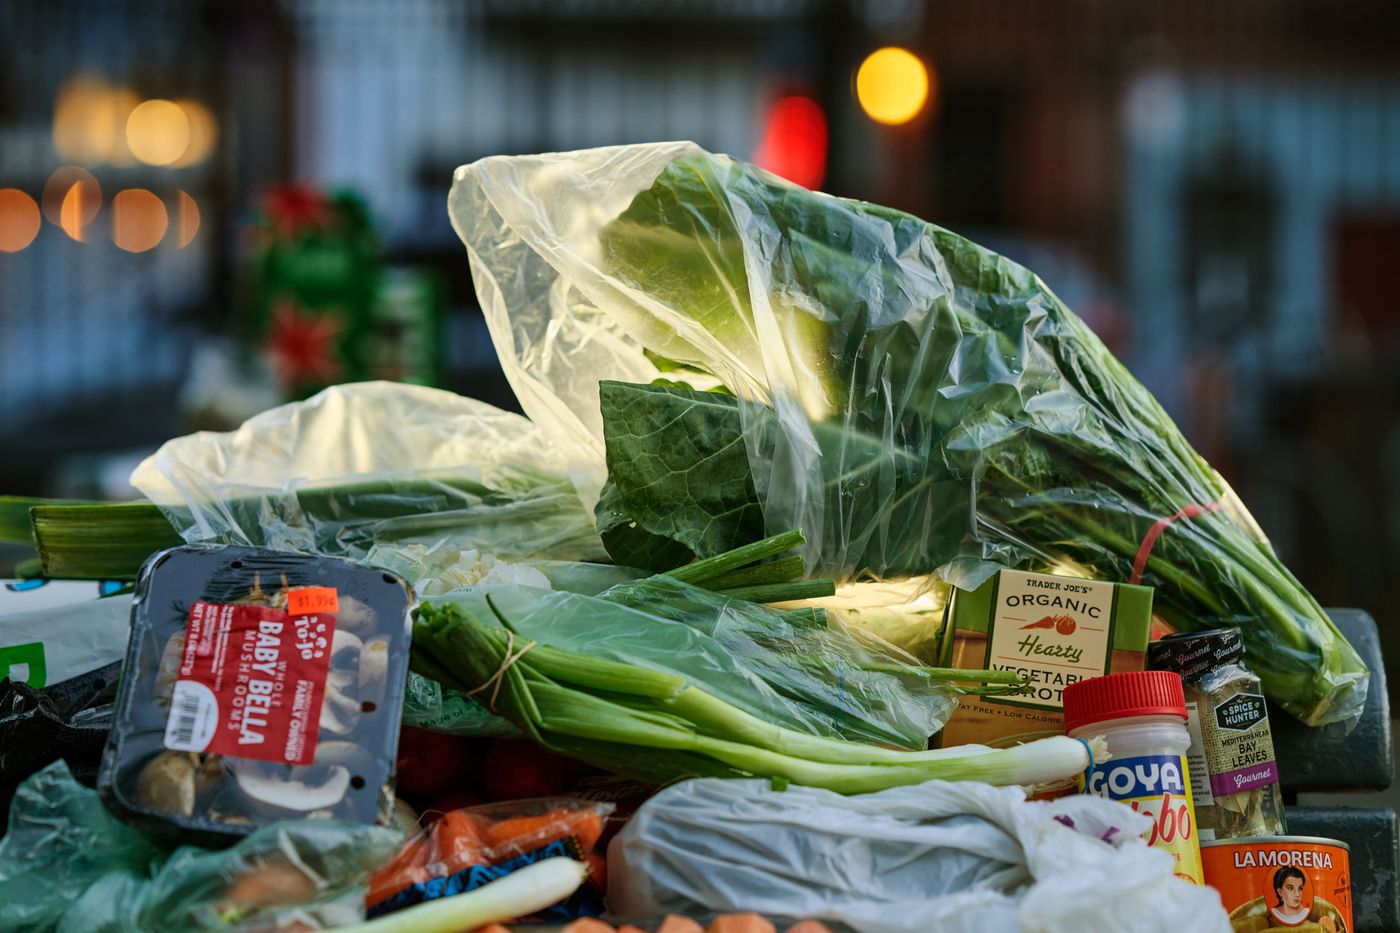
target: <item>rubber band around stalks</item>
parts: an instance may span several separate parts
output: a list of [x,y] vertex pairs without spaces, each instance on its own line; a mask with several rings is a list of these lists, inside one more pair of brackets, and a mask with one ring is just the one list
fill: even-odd
[[1145,534],[1134,558],[1132,573],[1128,582],[1132,584],[1139,584],[1146,570],[1146,566],[1155,543],[1164,531],[1176,521],[1190,519],[1202,514],[1216,511],[1223,507],[1219,501],[1205,504],[1195,503],[1187,506],[1170,516],[1158,519]]
[[494,714],[496,710],[496,703],[503,680],[509,669],[525,655],[528,651],[537,646],[537,642],[532,641],[528,643],[517,652],[512,654],[514,638],[514,632],[506,629],[507,639],[505,655],[500,666],[494,675],[477,687],[466,692],[466,696],[472,696],[485,690],[489,687],[493,689],[487,705],[488,710]]
[[1091,743],[1083,737],[1075,737],[1075,740],[1080,742],[1084,747],[1088,756],[1088,764],[1084,772],[1084,777],[1085,787],[1087,788],[1091,777],[1095,769],[1096,764],[1095,757]]

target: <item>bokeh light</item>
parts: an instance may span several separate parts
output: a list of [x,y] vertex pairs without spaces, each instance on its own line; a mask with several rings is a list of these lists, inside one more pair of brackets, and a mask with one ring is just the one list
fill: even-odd
[[184,109],[170,100],[152,99],[140,103],[130,114],[126,122],[125,137],[131,152],[140,161],[153,165],[170,165],[182,157],[190,143],[190,123]]
[[178,247],[183,248],[191,242],[198,231],[200,224],[200,215],[197,203],[193,197],[184,191],[179,191],[177,201],[177,225]]
[[7,188],[0,190],[0,251],[13,253],[21,250],[28,246],[38,234],[42,222],[38,206],[30,196],[19,189]]
[[129,115],[137,105],[138,100],[132,92],[114,88],[100,77],[81,75],[67,82],[59,92],[55,106],[52,135],[55,151],[66,161],[90,164],[106,163],[118,165],[130,164],[130,153],[127,147],[125,129]]
[[168,227],[168,218],[165,206],[157,196],[145,189],[127,189],[118,193],[112,200],[113,242],[122,249],[133,252],[141,252],[153,248],[161,241]]
[[173,101],[184,113],[188,122],[188,144],[183,152],[174,162],[170,163],[172,167],[188,167],[202,162],[211,155],[217,142],[218,134],[217,122],[208,107],[198,101],[187,98],[180,98]]
[[828,146],[828,130],[826,116],[817,101],[803,96],[788,96],[777,100],[767,113],[762,139],[753,159],[758,166],[805,187],[815,188],[820,185],[825,175]]
[[77,166],[64,166],[55,171],[46,182],[40,201],[42,213],[48,221],[64,230],[72,239],[80,241],[84,239],[83,230],[98,214],[102,201],[101,189],[97,179],[89,172]]
[[855,86],[857,99],[865,113],[872,119],[882,124],[897,125],[910,121],[920,113],[930,96],[931,76],[923,62],[909,50],[897,47],[885,47],[872,52],[861,64],[857,72]]

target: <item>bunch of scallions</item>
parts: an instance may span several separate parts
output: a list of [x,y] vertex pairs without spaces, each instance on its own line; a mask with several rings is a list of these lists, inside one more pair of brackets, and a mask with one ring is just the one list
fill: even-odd
[[[484,588],[460,599],[428,602],[418,610],[414,628],[413,667],[419,673],[470,694],[546,748],[642,781],[664,783],[695,776],[758,776],[846,793],[860,793],[936,779],[1031,785],[1061,781],[1087,768],[1091,747],[1076,739],[1057,736],[1002,750],[973,745],[927,751],[922,736],[875,740],[845,737],[877,728],[890,710],[873,709],[913,681],[946,685],[951,691],[1016,692],[1006,672],[948,670],[913,666],[894,657],[881,662],[855,649],[837,659],[852,676],[841,692],[867,700],[872,708],[821,708],[826,670],[835,641],[820,642],[827,657],[813,659],[822,672],[804,687],[802,658],[787,652],[788,638],[744,638],[742,656],[724,670],[713,661],[723,654],[648,649],[651,644],[691,644],[695,638],[720,640],[735,616],[776,619],[778,612],[703,588],[706,582],[747,569],[748,576],[790,572],[791,562],[754,563],[755,556],[801,542],[800,534],[788,533],[680,567],[668,574],[620,585],[596,598],[513,587]],[[805,613],[786,613],[790,632],[824,624]],[[754,671],[771,673],[765,690],[751,691],[741,680]],[[580,632],[573,650],[549,643],[551,632],[568,641],[571,627]],[[855,674],[890,680],[857,684]],[[765,584],[777,596],[782,584]],[[714,604],[713,615],[696,611]]]

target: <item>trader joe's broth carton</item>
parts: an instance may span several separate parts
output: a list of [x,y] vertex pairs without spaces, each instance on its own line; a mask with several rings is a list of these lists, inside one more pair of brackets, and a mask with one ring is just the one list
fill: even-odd
[[950,667],[1012,671],[1030,679],[1029,694],[1004,697],[965,696],[940,735],[940,745],[982,744],[1003,747],[1038,738],[1063,734],[1062,692],[1066,685],[1108,673],[1143,670],[1151,620],[1152,589],[1148,587],[1002,569],[975,591],[955,591],[943,642],[943,663]]

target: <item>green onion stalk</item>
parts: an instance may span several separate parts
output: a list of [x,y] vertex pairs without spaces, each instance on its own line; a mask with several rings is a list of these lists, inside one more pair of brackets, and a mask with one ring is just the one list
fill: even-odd
[[494,619],[488,622],[452,603],[427,603],[419,609],[414,628],[413,669],[477,698],[542,746],[632,778],[658,784],[699,776],[763,777],[854,794],[931,780],[976,780],[1000,785],[1045,783],[1066,779],[1088,767],[1090,749],[1077,740],[1058,736],[1003,750],[970,745],[938,750],[902,751],[871,744],[807,734],[768,722],[701,689],[680,674],[654,670],[533,643],[516,633],[488,596]]

